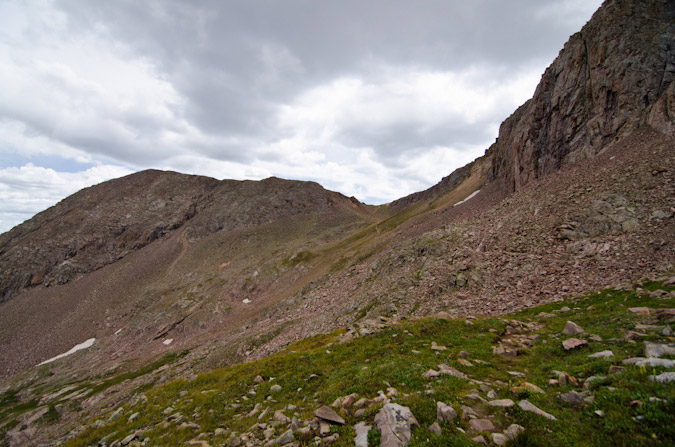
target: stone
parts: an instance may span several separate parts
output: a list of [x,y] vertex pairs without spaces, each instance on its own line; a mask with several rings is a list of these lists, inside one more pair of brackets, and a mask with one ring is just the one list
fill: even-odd
[[443,351],[447,350],[447,347],[441,345],[437,345],[437,344],[435,341],[431,343],[431,350],[439,351]]
[[261,384],[264,383],[264,379],[259,375],[257,375],[253,380],[253,382],[257,384]]
[[432,369],[431,369],[421,375],[425,378],[433,378],[441,376],[439,372]]
[[322,436],[326,436],[330,433],[331,429],[329,423],[325,421],[321,421],[319,424],[319,435]]
[[377,414],[374,421],[377,427],[381,432],[381,447],[403,447],[408,445],[410,441],[412,427],[419,425],[416,419],[408,407],[392,403],[387,403]]
[[660,367],[671,368],[675,367],[675,361],[667,359],[662,359],[654,357],[647,358],[641,357],[633,358],[626,359],[621,362],[624,364],[631,364],[635,365],[639,367],[645,366],[652,367]]
[[355,438],[355,447],[368,447],[368,432],[372,427],[364,422],[360,422],[354,426]]
[[649,376],[650,380],[654,381],[658,383],[667,383],[675,381],[675,372],[666,372],[668,373],[664,373],[657,375],[653,375]]
[[451,422],[457,418],[458,414],[454,408],[444,403],[439,401],[437,404],[437,422]]
[[428,427],[428,431],[438,436],[439,436],[442,434],[442,430],[438,422],[435,422]]
[[462,358],[466,359],[470,358],[470,353],[469,353],[466,351],[461,351],[456,355],[460,358]]
[[649,316],[650,314],[651,309],[650,309],[646,307],[635,307],[631,308],[626,309],[632,313],[644,316]]
[[281,391],[282,387],[280,385],[276,384],[270,387],[270,391],[272,392],[276,392]]
[[590,341],[598,342],[602,342],[603,341],[602,337],[595,335],[591,336],[589,338]]
[[473,408],[467,406],[461,405],[461,409],[463,413],[463,420],[467,420],[472,416],[477,418],[479,416]]
[[557,419],[552,415],[540,409],[528,401],[526,400],[522,400],[517,404],[523,411],[530,412],[537,414],[546,418],[550,420],[556,421]]
[[284,424],[287,424],[291,422],[291,419],[284,414],[282,410],[278,410],[274,412],[274,419]]
[[211,446],[207,441],[203,440],[190,440],[189,442],[188,440],[188,445],[191,445],[205,447],[211,447]]
[[472,367],[474,366],[471,362],[467,360],[462,358],[458,358],[457,361],[462,365],[468,367]]
[[133,414],[128,418],[128,422],[132,422],[138,418],[140,414],[140,413],[137,412]]
[[473,442],[485,445],[489,445],[484,437],[485,436],[480,435],[473,438],[472,439]]
[[288,444],[294,441],[295,439],[294,435],[292,430],[289,429],[274,441],[276,445],[283,445]]
[[582,328],[575,323],[571,321],[567,321],[567,322],[563,330],[563,334],[572,335],[580,334],[585,332]]
[[488,419],[473,419],[469,421],[471,429],[475,431],[481,431],[492,432],[496,431],[494,424]]
[[580,348],[588,345],[588,342],[585,340],[574,338],[569,338],[571,339],[564,340],[562,343],[563,348],[567,351],[574,349]]
[[644,341],[644,353],[645,357],[661,357],[664,355],[668,355],[675,356],[675,344],[671,343],[663,343]]
[[558,395],[557,398],[559,400],[573,406],[577,406],[581,405],[584,401],[583,396],[575,391],[570,391],[563,394]]
[[603,351],[588,355],[589,358],[607,358],[615,356],[611,350],[606,350],[604,351]]
[[488,405],[491,407],[510,408],[514,406],[514,402],[510,399],[501,399],[499,400],[493,400],[488,402]]
[[345,423],[344,419],[337,414],[337,413],[327,406],[323,406],[314,411],[314,416],[327,421],[335,424],[344,425]]
[[123,446],[125,446],[132,442],[137,437],[136,432],[125,437],[120,443]]
[[333,443],[337,441],[339,438],[339,433],[334,433],[334,434],[323,439],[323,443],[324,445],[328,445]]
[[503,434],[499,433],[494,433],[490,435],[493,443],[498,446],[502,446],[506,444],[509,440],[507,436]]
[[669,309],[657,309],[656,312],[656,316],[659,321],[661,321],[670,322],[675,321],[675,308],[671,308]]
[[464,379],[468,379],[467,375],[461,372],[456,369],[445,364],[440,364],[439,366],[438,364],[439,372],[442,374],[447,374],[455,377]]
[[511,440],[515,440],[519,435],[525,431],[525,428],[517,424],[511,424],[505,431],[504,429],[504,434]]
[[545,391],[541,388],[536,385],[533,384],[528,382],[525,382],[521,385],[531,391],[536,393],[545,394]]

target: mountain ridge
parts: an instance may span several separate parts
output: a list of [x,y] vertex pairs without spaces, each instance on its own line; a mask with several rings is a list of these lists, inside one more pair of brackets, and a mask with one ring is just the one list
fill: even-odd
[[[580,33],[573,35],[542,78],[534,96],[502,123],[498,138],[484,156],[450,174],[433,187],[379,207],[371,207],[312,183],[277,179],[237,182],[150,171],[112,181],[117,188],[93,187],[18,230],[0,235],[0,284],[18,293],[0,303],[0,390],[23,390],[17,401],[24,403],[75,378],[90,377],[98,386],[56,411],[72,425],[54,428],[62,438],[82,413],[94,417],[152,386],[179,377],[192,379],[199,372],[267,357],[302,339],[338,329],[351,336],[368,332],[384,319],[412,319],[432,315],[498,315],[557,301],[643,278],[659,278],[675,268],[675,207],[675,129],[673,115],[675,59],[675,1],[607,0]],[[39,363],[95,336],[96,344],[69,359],[34,368]],[[121,377],[171,357],[160,369],[104,388],[110,374]],[[122,230],[128,210],[137,209],[140,219]],[[17,421],[5,418],[0,404],[0,431]],[[31,434],[26,445],[39,444],[40,434]],[[25,247],[16,242],[29,235]],[[87,205],[75,212],[80,200]]]

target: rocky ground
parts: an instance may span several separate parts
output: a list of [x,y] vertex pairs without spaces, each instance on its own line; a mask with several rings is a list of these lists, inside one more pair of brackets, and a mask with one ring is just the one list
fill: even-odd
[[[675,277],[666,277],[657,282],[645,282],[591,294],[580,299],[539,307],[503,318],[439,318],[398,322],[385,319],[298,343],[282,353],[266,359],[210,372],[150,389],[139,384],[135,396],[82,424],[70,424],[75,429],[55,445],[139,446],[143,445],[253,446],[348,445],[366,446],[457,445],[666,445],[675,441],[670,421],[675,397],[673,393],[675,348],[671,325],[675,320]],[[97,383],[75,382],[43,397],[38,408],[22,417],[21,429],[8,431],[9,445],[19,445],[29,437],[37,435],[52,417],[56,421],[67,406],[93,399]]]

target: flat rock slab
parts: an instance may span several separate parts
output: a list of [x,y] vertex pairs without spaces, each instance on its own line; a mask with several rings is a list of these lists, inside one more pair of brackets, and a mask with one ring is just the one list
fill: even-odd
[[540,409],[528,401],[526,400],[521,400],[517,405],[524,411],[531,412],[537,414],[546,418],[550,420],[556,421],[557,419],[552,415]]
[[588,356],[588,357],[593,358],[607,358],[615,356],[611,350],[606,350],[604,351],[599,352],[589,355]]
[[675,344],[671,343],[663,343],[644,341],[644,353],[645,357],[660,357],[664,355],[671,355],[675,356]]
[[569,338],[571,339],[564,340],[562,343],[563,348],[567,351],[574,349],[580,348],[588,345],[588,341],[580,339],[574,338]]
[[515,404],[513,403],[515,402],[510,399],[501,399],[497,400],[493,400],[488,402],[488,405],[492,407],[496,407],[509,408],[513,407]]
[[314,416],[329,422],[337,424],[343,425],[345,424],[345,420],[337,414],[337,413],[327,406],[323,406],[314,411]]
[[431,369],[421,375],[425,378],[433,378],[441,376],[439,372],[432,369]]
[[381,432],[381,447],[403,447],[409,444],[411,437],[411,430],[413,426],[420,425],[408,407],[392,403],[388,403],[381,409],[375,417],[374,421],[377,427]]

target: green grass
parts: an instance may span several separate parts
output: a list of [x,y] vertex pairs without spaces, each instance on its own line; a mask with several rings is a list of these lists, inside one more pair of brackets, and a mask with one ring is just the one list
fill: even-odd
[[[642,354],[642,340],[632,343],[622,339],[623,334],[645,318],[627,312],[628,307],[675,307],[673,299],[655,299],[629,291],[603,290],[575,300],[545,305],[500,318],[477,319],[471,327],[462,320],[427,319],[410,321],[346,343],[338,343],[341,331],[305,339],[288,347],[285,351],[261,360],[207,372],[190,381],[183,379],[145,390],[146,402],[126,403],[121,418],[108,422],[111,412],[101,417],[98,424],[88,420],[88,429],[69,442],[67,446],[95,445],[101,438],[110,435],[109,442],[141,429],[152,445],[183,445],[201,433],[212,433],[218,428],[225,429],[225,435],[208,438],[211,446],[226,445],[231,433],[245,434],[259,419],[247,416],[257,403],[269,408],[269,415],[292,404],[302,421],[311,419],[313,410],[342,396],[353,393],[372,399],[392,386],[398,390],[397,402],[410,407],[421,425],[413,431],[412,446],[474,445],[470,439],[474,435],[466,421],[442,424],[443,434],[438,438],[426,430],[436,419],[436,401],[443,401],[459,411],[462,404],[471,406],[502,430],[515,423],[525,426],[525,433],[509,444],[520,446],[651,446],[675,444],[675,386],[651,383],[649,376],[664,370],[629,366],[615,374],[607,374],[611,365],[621,366],[621,360]],[[492,408],[465,397],[479,384],[448,376],[427,380],[421,374],[441,363],[448,364],[483,382],[491,383],[499,398],[526,399],[557,417],[559,421],[550,421],[515,407],[509,410]],[[541,328],[532,333],[540,336],[532,348],[514,358],[493,355],[492,349],[505,331],[509,319],[539,323]],[[595,400],[575,409],[557,400],[556,395],[574,389],[570,384],[562,387],[547,385],[553,370],[564,371],[580,379],[601,375],[606,377],[590,387]],[[567,353],[560,344],[567,337],[560,333],[567,320],[575,321],[590,335],[600,335],[604,341]],[[348,424],[331,428],[341,436],[334,446],[353,445],[353,425],[363,420],[370,424],[382,404],[377,404],[357,419],[352,412],[342,412]],[[181,413],[186,421],[199,424],[199,430],[180,428],[172,422],[165,424],[167,406]],[[545,395],[522,391],[516,396],[509,389],[526,381],[546,390]],[[457,353],[461,350],[470,352],[474,367],[467,367],[458,362]],[[539,312],[551,312],[564,306],[574,308],[570,313],[557,314],[552,318],[539,318]],[[611,349],[615,355],[611,360],[587,358],[590,353]],[[16,396],[6,393],[0,396],[2,405],[16,405]],[[101,388],[127,379],[117,376],[100,383]],[[645,283],[641,287],[649,291],[661,288],[660,283]],[[447,347],[445,351],[431,351],[431,341]],[[645,340],[663,339],[658,332],[649,332]],[[374,430],[368,434],[375,446],[380,434]],[[252,380],[260,374],[266,381],[256,386]],[[508,371],[522,372],[526,378],[513,377]],[[283,388],[274,393],[269,389],[276,383]],[[138,411],[138,418],[129,423],[129,416]],[[603,410],[605,417],[596,416],[595,410]],[[158,367],[156,362],[146,368],[150,371]]]

